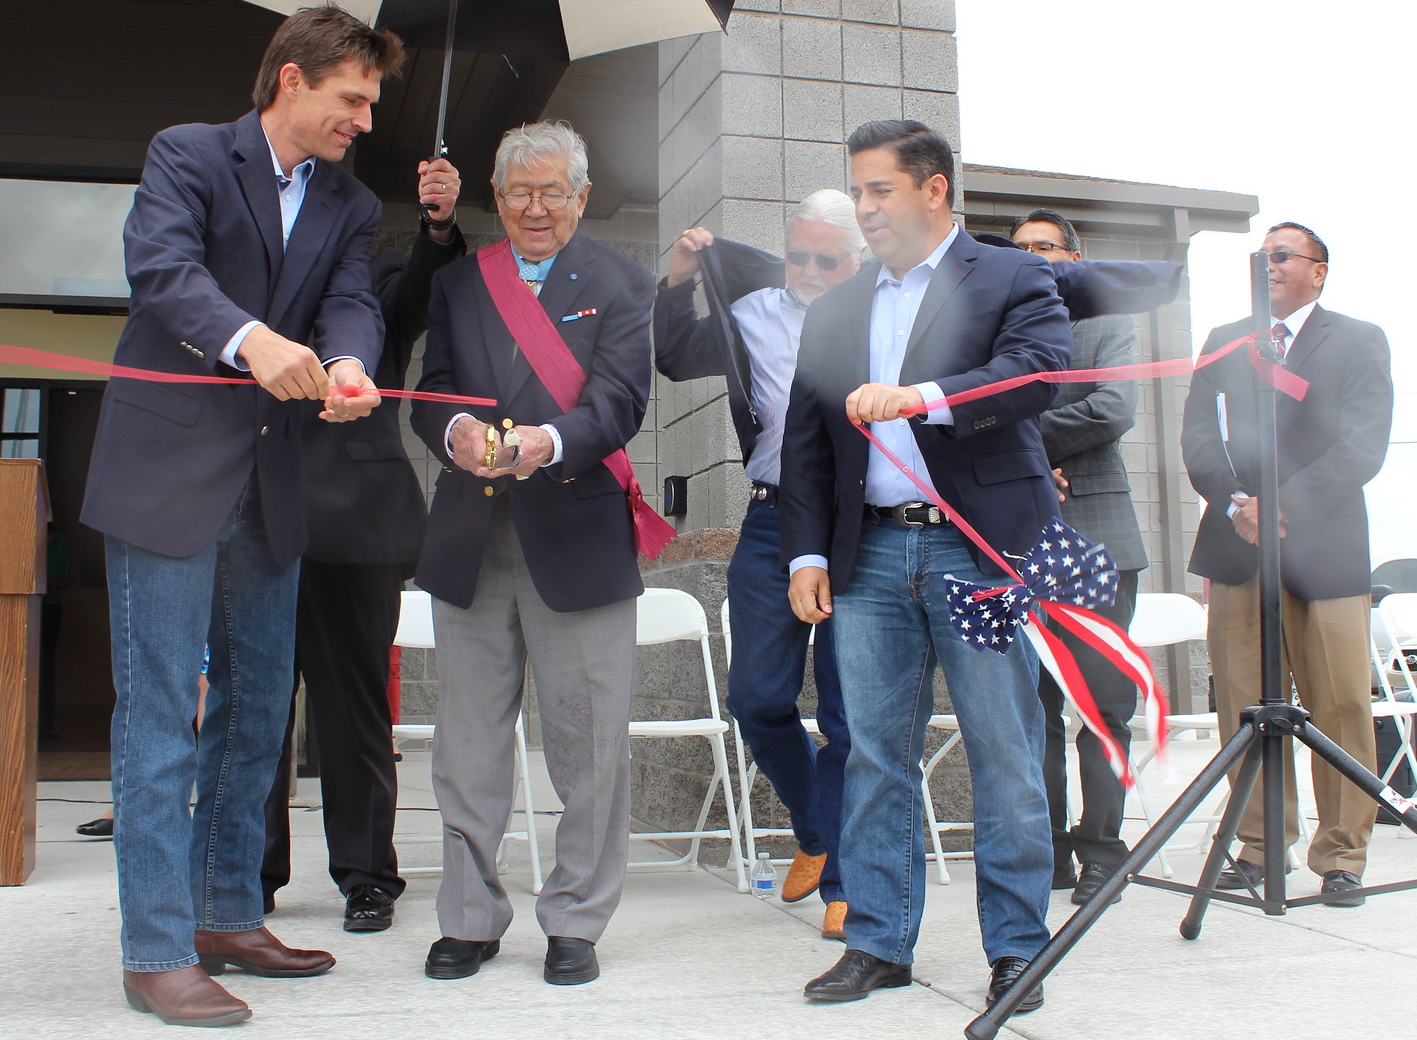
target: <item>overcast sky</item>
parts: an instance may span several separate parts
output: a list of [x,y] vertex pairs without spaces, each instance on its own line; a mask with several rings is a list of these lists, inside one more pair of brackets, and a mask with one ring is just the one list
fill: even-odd
[[961,150],[967,162],[1256,194],[1261,204],[1250,235],[1204,233],[1191,240],[1190,271],[1196,350],[1211,327],[1244,317],[1249,307],[1247,253],[1259,247],[1266,227],[1290,219],[1312,228],[1330,248],[1332,260],[1322,305],[1383,326],[1389,337],[1399,398],[1388,465],[1368,491],[1376,559],[1417,554],[1417,359],[1403,319],[1417,293],[1411,283],[1412,260],[1392,253],[1411,244],[1413,171],[1413,46],[1417,14],[1406,0],[1287,1],[1195,0],[1181,4],[1157,4],[1128,0],[956,0],[960,62]]

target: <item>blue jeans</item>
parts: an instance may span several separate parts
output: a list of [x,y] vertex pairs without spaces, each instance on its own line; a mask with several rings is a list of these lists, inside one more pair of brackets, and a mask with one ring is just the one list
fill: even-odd
[[[292,683],[298,562],[278,567],[267,548],[254,477],[215,540],[194,556],[174,559],[109,536],[106,541],[114,683],[118,694],[112,722],[112,773],[124,967],[136,971],[169,971],[196,964],[193,930],[242,931],[262,926],[260,868],[264,844],[264,804],[282,745]],[[199,741],[193,731],[204,645],[210,645],[209,689]],[[195,811],[189,805],[194,781],[198,790]]]
[[802,687],[811,626],[799,621],[788,606],[788,576],[781,570],[779,516],[775,502],[751,501],[727,575],[733,650],[729,672],[727,703],[762,774],[769,780],[788,811],[800,849],[810,855],[828,854],[818,890],[825,901],[844,900],[838,860],[844,768],[850,746],[829,623],[816,627],[814,669],[818,700],[816,717],[826,742],[820,749],[801,724],[797,703]]
[[970,648],[948,624],[947,576],[995,586],[1003,582],[980,572],[958,530],[949,525],[907,529],[887,520],[864,523],[859,554],[849,586],[833,598],[836,650],[852,743],[846,770],[841,862],[850,904],[846,924],[847,946],[894,963],[912,963],[923,907],[925,879],[921,762],[926,726],[933,709],[933,677],[937,660],[942,666],[967,753],[973,787],[977,905],[985,953],[990,964],[1003,955],[1033,958],[1050,937],[1045,921],[1052,867],[1049,819],[1041,769],[1045,726],[1036,690],[1037,656],[1022,635],[1005,656]]

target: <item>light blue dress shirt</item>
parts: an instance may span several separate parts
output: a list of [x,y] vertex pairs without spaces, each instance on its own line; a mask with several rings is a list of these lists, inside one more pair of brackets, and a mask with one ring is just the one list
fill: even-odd
[[732,303],[731,310],[747,348],[752,382],[750,401],[762,427],[745,469],[750,481],[774,485],[780,483],[783,429],[804,319],[808,309],[790,289],[771,286],[749,294]]
[[[277,182],[282,223],[282,240],[283,248],[288,245],[288,241],[303,204],[307,188],[315,166],[315,158],[309,158],[294,168],[290,177],[286,177],[274,148],[266,137]],[[223,349],[220,356],[223,362],[242,371],[250,371],[249,367],[237,357],[237,351],[249,332],[264,323],[253,320],[240,327]]]
[[[960,232],[954,224],[946,237],[926,259],[897,280],[883,264],[878,273],[870,323],[870,381],[899,386],[901,368],[920,303],[938,265]],[[866,504],[888,506],[922,500],[922,492],[888,458],[873,446],[869,454],[864,488]],[[908,419],[903,416],[893,421],[870,423],[871,432],[931,489],[935,490]],[[806,565],[830,569],[826,556],[807,553],[792,560],[789,569],[792,574]],[[952,411],[947,404],[931,409],[923,421],[928,424],[953,425]],[[913,384],[928,404],[945,396],[936,382]]]

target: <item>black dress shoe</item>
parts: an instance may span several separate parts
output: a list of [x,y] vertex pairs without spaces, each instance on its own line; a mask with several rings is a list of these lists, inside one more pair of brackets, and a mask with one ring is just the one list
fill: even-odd
[[554,936],[548,938],[548,948],[544,965],[544,978],[547,983],[555,985],[577,985],[587,983],[599,977],[600,971],[594,943],[581,938]]
[[382,887],[366,883],[354,886],[347,894],[343,928],[347,931],[382,931],[391,926],[395,908],[395,897]]
[[[989,986],[985,1006],[990,1007],[997,1002],[1029,965],[1029,960],[1016,956],[1005,956],[997,959],[992,966]],[[1014,1011],[1015,1015],[1030,1012],[1042,1006],[1044,999],[1043,987],[1041,982]]]
[[863,951],[848,949],[834,967],[805,986],[803,995],[814,1000],[843,1002],[863,999],[875,988],[893,988],[907,986],[912,980],[911,965],[888,962]]
[[[1239,859],[1233,869],[1226,869],[1221,872],[1216,883],[1216,888],[1222,890],[1246,890],[1252,885],[1257,891],[1261,889],[1264,878],[1264,869],[1262,865]],[[1291,868],[1286,864],[1285,874],[1290,873]]]
[[263,914],[268,915],[273,914],[276,908],[276,903],[274,893],[265,893],[263,896]]
[[113,837],[113,817],[100,817],[100,818],[78,825],[76,831],[79,835],[87,837]]
[[[1324,873],[1322,879],[1321,892],[1325,894],[1350,892],[1363,886],[1360,877],[1346,870],[1336,869]],[[1365,902],[1365,897],[1360,894],[1327,900],[1325,905],[1343,907],[1353,907],[1362,906]]]
[[[1084,861],[1081,865],[1081,869],[1078,882],[1071,896],[1071,903],[1081,905],[1087,902],[1109,878],[1115,868],[1110,868],[1097,861]],[[1120,889],[1110,902],[1114,904],[1122,900]]]
[[470,941],[443,936],[431,946],[425,962],[425,973],[429,978],[449,980],[468,977],[477,973],[483,962],[496,956],[500,948],[500,940]]
[[1070,864],[1062,867],[1055,866],[1051,883],[1051,890],[1067,890],[1073,888],[1079,881]]

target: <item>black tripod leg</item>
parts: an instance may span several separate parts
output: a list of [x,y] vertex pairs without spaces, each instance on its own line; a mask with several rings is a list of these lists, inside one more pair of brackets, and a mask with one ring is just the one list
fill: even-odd
[[[1184,791],[1091,898],[1078,909],[1031,961],[1023,973],[985,1013],[972,1021],[964,1032],[972,1040],[992,1040],[1002,1025],[1110,906],[1114,897],[1128,882],[1135,872],[1149,862],[1198,807],[1225,778],[1227,771],[1251,749],[1257,735],[1253,726],[1247,724],[1241,727]],[[1252,753],[1245,758],[1245,768],[1252,760],[1258,767],[1258,755]]]
[[[1283,915],[1286,895],[1286,882],[1288,847],[1289,843],[1286,831],[1285,772],[1293,751],[1287,739],[1287,731],[1284,737],[1262,730],[1261,734],[1264,847],[1264,888],[1265,914]],[[1242,810],[1245,804],[1243,799],[1240,804]]]
[[1252,719],[1236,733],[1248,732],[1252,739],[1232,788],[1230,797],[1203,867],[1190,905],[1180,927],[1181,937],[1191,940],[1198,938],[1204,916],[1210,902],[1210,897],[1228,856],[1228,850],[1237,830],[1240,817],[1255,785],[1263,760],[1264,745],[1253,743],[1261,738]]
[[1417,803],[1399,795],[1384,781],[1311,724],[1306,723],[1296,729],[1296,737],[1318,756],[1375,801],[1400,815],[1405,826],[1417,833]]

